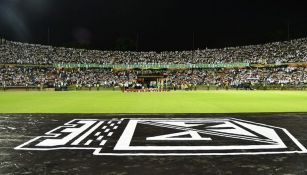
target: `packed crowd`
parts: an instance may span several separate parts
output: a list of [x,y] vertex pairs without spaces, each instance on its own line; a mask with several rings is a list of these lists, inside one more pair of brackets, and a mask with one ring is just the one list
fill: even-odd
[[216,63],[249,63],[272,64],[277,64],[295,62],[307,62],[307,38],[288,41],[271,43],[260,45],[255,45],[236,47],[231,47],[219,49],[206,49],[191,51],[175,51],[155,52],[109,51],[89,50],[58,47],[47,46],[7,41],[0,45],[0,64],[24,64],[49,65],[63,63],[90,64],[150,64],[154,63],[165,64],[183,64]]
[[222,85],[237,86],[241,84],[247,83],[267,85],[274,84],[296,85],[303,84],[307,84],[307,68],[299,67],[260,68],[232,69],[199,69],[177,70],[123,70],[97,69],[66,69],[44,68],[22,67],[6,67],[2,66],[0,69],[0,86],[26,86],[24,87],[33,86],[58,87],[69,86],[90,87],[102,86],[106,87],[123,86],[126,84],[133,84],[137,83],[137,77],[140,75],[154,74],[159,75],[164,75],[167,85],[174,85],[191,84],[194,85]]
[[185,64],[216,63],[240,63],[271,64],[280,65],[283,63],[307,62],[307,38],[289,41],[270,43],[262,45],[254,45],[239,47],[232,47],[220,49],[208,49],[191,51],[143,52],[132,52],[88,50],[59,47],[46,46],[6,41],[0,45],[0,87],[18,86],[29,87],[37,86],[52,87],[66,87],[71,86],[84,87],[94,87],[101,86],[108,87],[134,85],[140,86],[137,77],[143,74],[157,74],[164,75],[166,79],[165,83],[169,86],[192,85],[220,85],[238,86],[246,83],[267,85],[272,84],[283,84],[292,85],[307,84],[307,68],[300,67],[282,66],[271,68],[246,68],[238,69],[234,68],[230,69],[195,69],[173,70],[123,70],[101,69],[87,69],[83,68],[75,69],[61,69],[55,68],[50,65],[65,63],[88,64],[150,64],[154,63],[165,64]]

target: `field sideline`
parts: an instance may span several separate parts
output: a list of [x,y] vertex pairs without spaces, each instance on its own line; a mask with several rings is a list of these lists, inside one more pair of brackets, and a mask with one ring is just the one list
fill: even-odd
[[295,91],[199,91],[187,92],[183,91],[154,93],[129,93],[106,91],[83,91],[79,92],[73,91],[67,92],[0,92],[0,113],[231,113],[254,112],[307,112],[307,92]]

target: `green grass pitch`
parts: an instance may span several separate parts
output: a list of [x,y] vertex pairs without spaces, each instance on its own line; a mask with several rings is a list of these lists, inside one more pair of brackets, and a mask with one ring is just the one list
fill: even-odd
[[229,113],[252,112],[307,112],[307,92],[295,91],[198,91],[188,92],[184,91],[170,92],[138,93],[126,93],[115,91],[81,91],[79,92],[73,91],[67,92],[0,92],[0,113]]

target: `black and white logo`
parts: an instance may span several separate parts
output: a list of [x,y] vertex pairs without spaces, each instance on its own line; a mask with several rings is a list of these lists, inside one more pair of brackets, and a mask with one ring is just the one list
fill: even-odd
[[157,155],[231,155],[254,154],[271,154],[294,153],[307,153],[306,148],[295,138],[286,129],[233,118],[212,118],[190,119],[160,119],[156,118],[152,119],[139,118],[137,119],[117,119],[109,120],[87,119],[75,119],[46,133],[42,136],[37,137],[15,148],[17,150],[39,150],[80,149],[93,150],[94,155]]

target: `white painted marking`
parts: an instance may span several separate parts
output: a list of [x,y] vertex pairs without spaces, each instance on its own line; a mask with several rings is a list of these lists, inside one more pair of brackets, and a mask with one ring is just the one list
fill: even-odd
[[132,139],[137,125],[139,121],[140,120],[130,120],[125,129],[119,140],[114,148],[114,150],[128,150],[132,151],[139,150],[229,150],[250,149],[271,149],[286,148],[284,144],[275,144],[267,145],[269,144],[263,145],[241,145],[211,146],[130,146],[130,143]]
[[111,120],[107,122],[109,124],[113,121]]
[[125,129],[117,143],[114,148],[114,150],[123,150],[128,148],[126,147],[129,147],[131,141],[137,124],[138,122],[138,120],[130,120],[127,125]]
[[109,132],[110,130],[111,129],[107,129],[103,132]]
[[295,138],[294,137],[288,130],[284,129],[282,130],[291,138],[289,139],[293,139],[292,140],[303,152],[307,153],[307,149]]
[[266,155],[285,154],[292,154],[296,153],[301,154],[307,154],[307,152],[295,151],[291,151],[277,152],[279,151],[273,152],[254,152],[228,153],[100,153],[101,149],[96,149],[93,154],[93,155],[106,156],[228,156],[247,155]]
[[118,127],[119,126],[114,126],[113,128],[115,131]]
[[101,133],[102,132],[96,132],[95,136],[99,136]]
[[108,126],[103,126],[102,129],[106,129],[107,127]]
[[166,121],[162,122],[156,122],[159,123],[166,124],[178,126],[189,127],[199,126],[205,124],[203,123],[190,124],[186,124],[187,121],[169,121],[165,122]]
[[106,144],[107,140],[103,140],[99,145],[102,146]]
[[87,132],[80,137],[71,144],[73,145],[77,145],[84,139],[94,131],[101,125],[103,124],[103,121],[99,121],[101,122],[97,122],[99,123],[97,124],[93,127]]
[[[174,140],[172,141],[179,140],[191,140],[189,141],[196,140],[212,140],[212,139],[208,137],[209,138],[203,138],[195,131],[183,131],[185,132],[180,132],[176,133],[163,135],[151,137],[147,137],[146,140],[170,140],[168,141]],[[190,137],[186,137],[185,135],[190,135]],[[185,136],[183,137],[176,137],[178,136]]]
[[[207,127],[211,129],[207,129],[209,130],[216,131],[218,132],[222,132],[230,134],[244,135],[247,136],[257,137],[257,136],[236,125],[228,121],[218,125]],[[232,128],[230,129],[219,129],[221,128]]]
[[96,139],[99,141],[101,141],[104,136],[100,136]]
[[[170,153],[164,152],[157,153],[151,152],[141,152],[137,148],[138,152],[130,153],[111,153],[101,152],[102,148],[100,147],[82,147],[67,145],[52,147],[37,147],[31,145],[31,143],[37,142],[41,139],[52,140],[57,140],[57,136],[58,137],[62,135],[58,132],[69,131],[69,129],[75,129],[77,130],[81,128],[72,128],[78,126],[77,124],[70,124],[77,120],[76,119],[68,122],[61,126],[54,129],[48,132],[43,136],[36,137],[14,148],[16,150],[36,150],[40,151],[49,150],[56,150],[67,149],[72,150],[76,149],[85,150],[94,150],[94,155],[101,155],[124,156],[174,156],[205,155],[255,155],[278,154],[306,153],[307,151],[305,147],[285,129],[283,128],[252,122],[242,120],[230,118],[226,119],[214,119],[218,122],[232,120],[244,123],[245,127],[250,125],[255,125],[257,126],[251,130],[255,130],[260,134],[269,133],[267,137],[274,140],[275,143],[266,143],[273,145],[279,145],[280,143],[278,139],[280,139],[278,135],[277,136],[269,129],[280,129],[289,137],[288,141],[292,140],[293,142],[300,150],[290,151],[276,151],[274,150],[270,151],[268,147],[262,149],[264,150],[266,149],[268,151],[254,152],[239,152],[223,153],[219,152],[203,153],[199,153],[183,152],[179,153],[169,152]],[[128,129],[129,122],[119,140],[116,145],[119,148],[127,146],[131,148],[130,143],[132,138],[135,131],[135,127],[133,127],[133,121]],[[167,119],[137,119],[142,122],[147,121],[156,122],[159,120],[164,121]],[[79,123],[87,121],[100,121],[95,119],[80,119]],[[194,122],[197,120],[201,122],[207,121],[210,122],[215,122],[211,119],[204,119],[200,120],[196,118]],[[100,144],[104,145],[108,141],[104,139]],[[261,127],[268,127],[269,130],[263,131]],[[239,146],[243,146],[241,150],[246,150],[246,146],[241,145]],[[125,141],[123,136],[129,136]],[[125,145],[119,145],[120,139],[122,144],[127,144]],[[183,119],[182,121],[191,121],[189,120]],[[123,135],[126,131],[128,135]],[[180,126],[179,130],[183,128]],[[169,119],[172,120],[178,120],[176,119]],[[253,144],[248,146],[254,146]],[[135,119],[131,119],[131,120],[137,120]],[[211,129],[216,129],[215,127]],[[213,148],[209,150],[214,150]],[[59,130],[63,128],[63,130]]]
[[114,126],[114,124],[113,122],[110,126],[112,126],[110,127]]
[[[79,128],[67,128],[60,132],[65,133],[71,133],[65,137],[61,139],[47,139],[37,144],[36,146],[58,146],[67,144],[70,141],[74,138],[79,135],[94,124],[97,121],[79,121],[78,123],[82,124],[84,125]],[[62,134],[57,134],[57,136],[61,135]]]
[[88,145],[94,140],[89,140],[83,145]]
[[113,132],[110,132],[110,134],[109,132],[107,136],[112,136]]
[[243,122],[235,121],[235,122],[240,124],[241,125],[250,129],[276,142],[276,143],[284,148],[288,148],[286,146],[281,139],[277,134],[274,129],[269,128],[260,126],[258,125],[250,124]]
[[239,139],[255,141],[259,142],[268,143],[275,143],[275,142],[269,139],[262,139],[257,137],[243,136],[231,134],[229,134],[221,132],[206,130],[201,130],[189,128],[178,126],[174,126],[169,124],[165,124],[157,123],[153,122],[139,121],[139,123],[144,124],[146,124],[156,126],[169,128],[186,131],[190,130],[192,131],[196,131],[199,133],[212,135],[226,137]]

